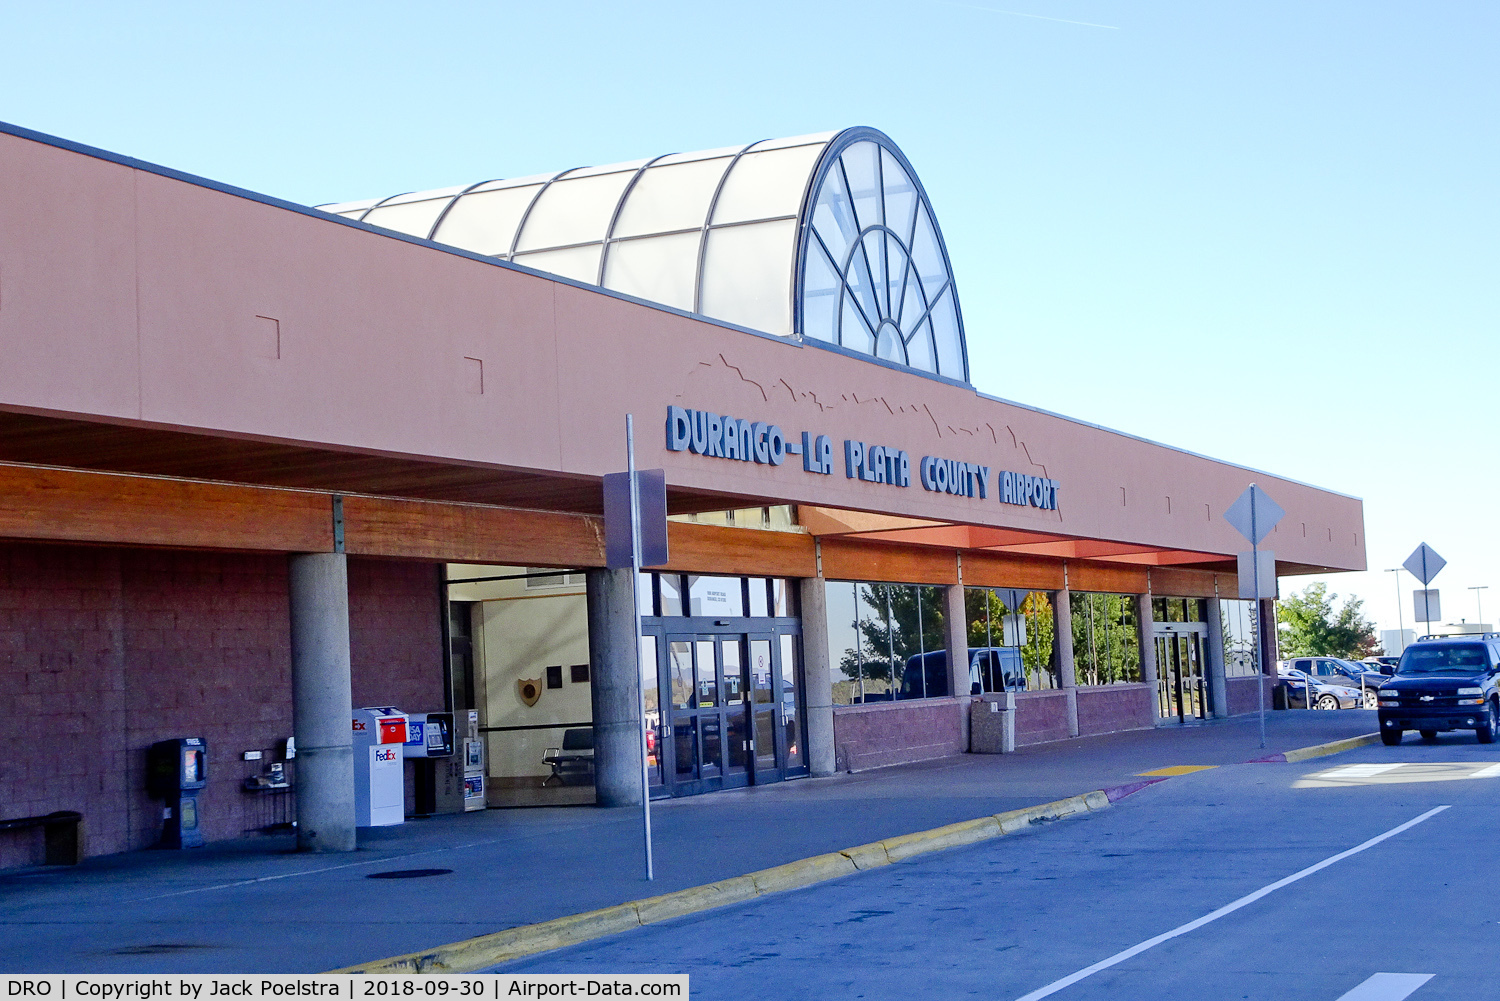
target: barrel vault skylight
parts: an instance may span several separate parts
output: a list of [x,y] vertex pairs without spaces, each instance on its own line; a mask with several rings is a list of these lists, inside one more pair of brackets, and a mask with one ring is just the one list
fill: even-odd
[[859,128],[635,161],[324,206],[323,211],[772,334],[816,340],[932,374],[967,382],[967,361],[960,307],[943,239],[925,192],[905,157],[890,139],[874,129]]

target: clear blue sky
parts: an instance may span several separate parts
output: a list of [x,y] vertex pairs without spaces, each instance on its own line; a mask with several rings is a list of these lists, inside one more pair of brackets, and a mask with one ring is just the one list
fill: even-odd
[[1500,106],[1500,4],[1484,2],[1069,2],[1065,0],[695,3],[21,4],[0,5],[0,119],[298,201],[328,202],[864,124],[885,130],[904,148],[929,190],[953,255],[976,381],[982,390],[1365,498],[1371,574],[1332,577],[1334,591],[1362,596],[1383,627],[1395,627],[1394,567],[1424,538],[1451,561],[1438,581],[1448,619],[1474,618],[1474,585],[1490,585],[1487,620],[1500,620],[1500,545],[1491,524],[1500,502],[1497,468]]

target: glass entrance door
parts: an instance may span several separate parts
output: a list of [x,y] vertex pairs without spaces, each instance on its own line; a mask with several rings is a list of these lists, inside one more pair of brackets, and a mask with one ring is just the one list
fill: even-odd
[[1206,719],[1211,711],[1202,655],[1202,634],[1197,630],[1159,634],[1155,638],[1158,680],[1158,713],[1161,718],[1183,722],[1190,719]]
[[750,775],[743,635],[670,635],[666,636],[666,666],[671,694],[670,731],[666,759],[675,793],[690,794],[747,784]]

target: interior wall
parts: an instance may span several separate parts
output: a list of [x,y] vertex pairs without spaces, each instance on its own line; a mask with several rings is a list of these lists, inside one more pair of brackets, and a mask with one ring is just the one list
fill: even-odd
[[[477,601],[474,613],[476,664],[476,694],[480,702],[482,727],[527,727],[592,722],[590,683],[572,681],[572,666],[589,664],[586,597],[581,575],[561,583],[516,580],[450,586],[453,598]],[[564,730],[560,726],[548,729],[486,731],[488,770],[492,786],[536,786],[552,771],[543,761],[547,748],[560,746]],[[498,576],[527,573],[526,567],[450,567],[450,576]],[[541,696],[529,707],[521,697],[519,681],[537,680]],[[547,688],[547,667],[560,667],[561,688]]]

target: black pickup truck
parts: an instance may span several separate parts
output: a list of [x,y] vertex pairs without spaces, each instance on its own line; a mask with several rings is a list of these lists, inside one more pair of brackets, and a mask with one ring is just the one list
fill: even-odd
[[1391,679],[1378,690],[1378,712],[1382,742],[1390,747],[1400,743],[1405,730],[1417,729],[1424,739],[1433,740],[1439,731],[1474,729],[1479,743],[1493,743],[1500,729],[1500,634],[1489,633],[1471,637],[1425,637],[1405,649]]

